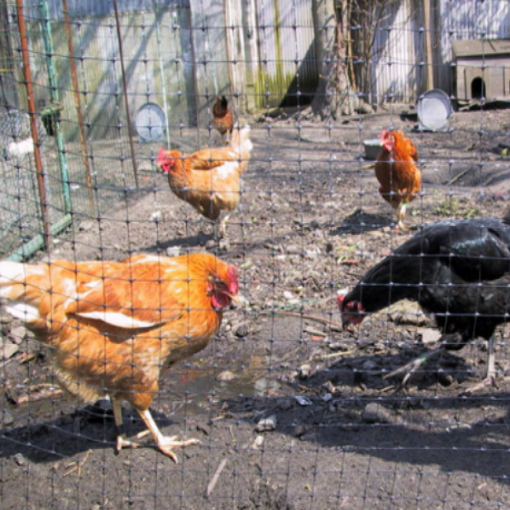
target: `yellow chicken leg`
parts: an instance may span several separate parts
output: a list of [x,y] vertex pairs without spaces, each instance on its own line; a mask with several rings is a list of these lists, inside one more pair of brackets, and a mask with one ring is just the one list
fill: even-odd
[[487,373],[485,378],[480,382],[470,387],[466,390],[465,394],[471,394],[489,387],[498,387],[497,382],[497,375],[495,363],[495,338],[493,334],[489,339],[488,346],[488,352]]
[[161,433],[154,420],[149,410],[148,409],[143,411],[138,411],[142,419],[149,430],[159,450],[163,453],[171,458],[176,463],[178,463],[178,458],[172,450],[172,448],[194,445],[201,442],[197,439],[190,439],[183,441],[178,441],[176,436],[165,436]]
[[[138,448],[141,444],[127,439],[125,433],[122,431],[123,427],[123,423],[121,401],[111,398],[112,409],[116,426],[118,430],[118,433],[116,443],[116,450],[118,454],[123,448]],[[137,439],[141,439],[146,436],[151,432],[147,430],[139,433],[134,437]]]
[[228,214],[220,221],[219,226],[219,231],[220,237],[221,239],[225,239],[227,236],[226,227],[229,220],[230,214]]
[[397,209],[397,213],[398,221],[397,228],[399,228],[402,230],[406,230],[407,228],[405,224],[404,225],[404,220],[406,213],[407,203],[405,202],[401,202],[398,207]]

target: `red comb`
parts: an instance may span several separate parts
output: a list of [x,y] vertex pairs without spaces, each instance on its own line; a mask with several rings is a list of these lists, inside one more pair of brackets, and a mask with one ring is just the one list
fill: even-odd
[[234,266],[230,265],[228,268],[227,272],[230,280],[228,287],[229,293],[233,295],[237,294],[239,289],[238,276],[237,270]]
[[165,159],[165,155],[166,151],[162,148],[161,148],[158,154],[157,161],[158,162],[160,162]]

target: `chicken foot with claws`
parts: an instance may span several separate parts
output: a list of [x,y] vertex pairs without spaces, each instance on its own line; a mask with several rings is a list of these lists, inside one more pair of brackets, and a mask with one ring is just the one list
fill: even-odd
[[495,339],[494,335],[490,337],[488,344],[488,353],[487,372],[486,376],[483,380],[476,384],[469,387],[464,393],[467,394],[471,394],[484,389],[488,387],[498,387],[497,382],[497,375],[495,365],[495,348],[494,350]]
[[[157,426],[149,410],[138,411],[141,417],[148,429],[137,434],[134,439],[139,440],[151,434],[158,449],[163,453],[168,456],[177,464],[179,460],[171,448],[175,448],[193,445],[201,443],[198,439],[190,439],[183,441],[177,440],[177,436],[164,436]],[[116,449],[118,453],[123,448],[137,448],[141,446],[139,442],[126,439],[126,434],[122,432],[117,435]],[[112,399],[112,407],[115,423],[118,429],[122,431],[123,422],[121,404],[118,400]]]
[[199,444],[200,440],[194,438],[182,441],[178,441],[176,436],[166,436],[162,434],[152,417],[148,409],[143,411],[138,411],[142,419],[152,435],[158,449],[163,453],[168,456],[176,463],[178,463],[178,459],[172,449],[173,448],[181,447]]
[[[121,402],[118,400],[112,398],[111,401],[115,424],[117,428],[118,432],[116,440],[116,452],[119,453],[124,448],[130,448],[134,449],[139,447],[141,443],[127,439],[124,431],[123,433],[123,423]],[[150,432],[149,430],[145,430],[135,435],[135,439],[139,440],[147,436]]]

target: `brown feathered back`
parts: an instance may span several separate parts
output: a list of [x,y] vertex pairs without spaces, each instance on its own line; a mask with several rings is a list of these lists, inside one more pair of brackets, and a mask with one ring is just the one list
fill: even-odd
[[227,147],[202,149],[193,154],[184,154],[178,151],[167,151],[161,150],[156,163],[168,174],[169,184],[175,195],[190,204],[205,217],[211,220],[218,219],[222,211],[228,212],[236,208],[240,199],[240,176],[246,170],[253,146],[249,137],[250,129],[247,125],[240,130],[236,129],[232,139],[231,145]]
[[[73,262],[63,261],[33,265],[4,261],[0,262],[0,295],[5,303],[5,311],[22,320],[36,333],[38,339],[52,346],[53,367],[60,383],[68,392],[86,402],[93,402],[107,394],[113,397],[128,400],[138,411],[148,408],[158,388],[158,378],[162,369],[204,348],[220,327],[222,312],[211,304],[215,288],[224,289],[230,294],[236,294],[238,286],[237,278],[234,268],[211,255],[200,253],[171,258],[145,254],[132,257],[120,262],[108,261]],[[227,294],[222,303],[229,301]]]
[[412,141],[405,137],[402,131],[383,131],[383,144],[385,140],[391,148],[383,147],[375,165],[375,171],[376,177],[380,184],[380,193],[386,201],[396,208],[403,202],[409,202],[413,200],[420,191],[422,182],[421,173],[415,164],[418,160],[418,152]]

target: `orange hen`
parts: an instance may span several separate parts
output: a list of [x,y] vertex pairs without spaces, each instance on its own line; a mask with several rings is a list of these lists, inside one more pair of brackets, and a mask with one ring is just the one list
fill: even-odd
[[228,144],[230,141],[230,135],[232,134],[234,126],[234,118],[232,113],[228,106],[228,99],[224,96],[217,96],[212,108],[213,120],[213,124],[220,134],[224,144]]
[[[175,195],[190,204],[203,216],[214,221],[218,219],[222,211],[230,212],[238,206],[240,198],[240,177],[246,170],[253,146],[249,138],[250,128],[247,126],[240,129],[235,129],[232,135],[231,145],[227,147],[206,149],[190,154],[185,154],[175,150],[168,151],[160,150],[156,163],[162,171],[168,174],[169,184]],[[228,214],[220,224],[220,233],[225,235],[225,225],[228,220]]]
[[[46,264],[31,265],[7,261],[0,262],[0,295],[8,312],[25,323],[36,334],[36,338],[49,346],[55,372],[60,385],[72,395],[87,403],[92,403],[106,395],[110,395],[116,426],[122,427],[121,401],[127,400],[140,415],[160,450],[177,462],[172,448],[198,443],[193,439],[182,441],[162,435],[148,410],[158,390],[158,381],[162,370],[206,347],[220,327],[223,309],[231,303],[238,291],[237,269],[208,254],[193,254],[173,258],[144,255],[133,256],[121,262],[103,261],[84,262],[56,261]],[[137,443],[129,441],[119,432],[116,449],[126,446],[137,447]]]
[[384,130],[381,137],[382,145],[382,150],[377,159],[375,166],[376,177],[380,184],[379,192],[382,196],[396,211],[398,219],[398,227],[403,229],[407,203],[412,202],[421,189],[421,173],[415,164],[418,160],[417,150],[412,141],[405,137],[401,131],[390,131]]

